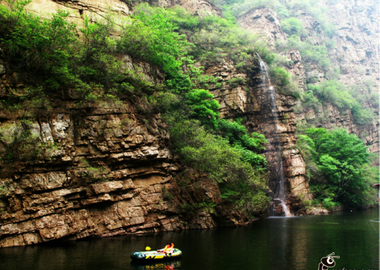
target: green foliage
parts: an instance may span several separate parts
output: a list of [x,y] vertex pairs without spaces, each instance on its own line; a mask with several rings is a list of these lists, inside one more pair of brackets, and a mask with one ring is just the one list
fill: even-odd
[[363,125],[367,124],[372,123],[375,118],[375,112],[368,108],[363,108],[361,104],[367,104],[371,108],[379,108],[379,94],[374,85],[373,81],[369,80],[365,80],[362,85],[358,85],[352,86],[347,90],[352,96],[355,102],[352,108],[351,107],[351,112],[354,118],[356,124]]
[[304,108],[308,109],[312,109],[316,112],[317,112],[322,108],[322,104],[317,97],[314,96],[313,91],[306,91],[303,96],[302,99],[302,104]]
[[208,200],[203,200],[202,202],[197,204],[197,208],[200,210],[206,211],[210,213],[213,213],[214,211],[214,209],[217,204],[211,201],[211,199],[206,199]]
[[107,174],[107,170],[103,167],[91,167],[91,166],[86,168],[86,172],[84,172],[83,176],[90,182],[94,182],[107,181],[108,179]]
[[217,205],[214,203],[209,199],[206,200],[203,200],[203,201],[199,203],[187,204],[188,203],[183,204],[180,206],[183,212],[189,214],[193,215],[200,211],[206,211],[210,213],[213,213],[214,211],[214,207]]
[[[251,164],[242,159],[241,149],[232,147],[227,140],[221,137],[213,135],[205,130],[196,120],[184,120],[182,121],[175,121],[171,122],[170,132],[173,145],[179,155],[185,164],[208,174],[210,178],[219,183],[223,190],[231,190],[230,194],[224,196],[230,200],[235,202],[241,198],[251,198],[251,195],[265,194],[266,182],[263,171],[254,169]],[[257,204],[251,204],[249,209],[244,209],[251,211],[259,209],[263,210],[260,200]]]
[[328,20],[325,8],[318,2],[311,0],[304,1],[300,0],[287,1],[287,2],[276,0],[213,0],[212,2],[219,6],[225,5],[223,7],[224,12],[227,16],[232,13],[235,17],[239,17],[248,11],[261,8],[271,8],[276,10],[278,17],[282,20],[281,24],[284,25],[286,30],[293,30],[290,28],[295,27],[298,31],[300,23],[296,21],[301,11],[313,17],[313,19],[319,23],[319,27],[324,34],[328,37],[330,37],[334,34],[335,30],[334,26]]
[[[118,44],[118,51],[149,62],[163,69],[166,78],[165,82],[168,87],[174,91],[180,92],[187,91],[191,88],[192,84],[189,75],[182,71],[182,66],[194,63],[192,58],[187,55],[188,50],[195,45],[188,42],[185,35],[182,35],[177,32],[178,27],[176,23],[172,20],[173,12],[162,8],[155,8],[142,4],[136,8],[131,22],[126,22],[123,27],[123,33]],[[190,67],[189,72],[200,73],[194,67]]]
[[[258,52],[268,62],[274,62],[274,56],[265,44],[247,31],[238,27],[232,15],[226,19],[213,16],[193,16],[179,8],[171,9],[155,8],[144,5],[136,6],[130,19],[116,24],[111,16],[107,16],[95,22],[85,17],[83,26],[79,29],[68,21],[68,12],[60,11],[49,20],[24,12],[24,6],[29,2],[16,2],[8,8],[2,6],[0,10],[1,32],[3,33],[0,44],[12,69],[25,71],[34,75],[33,80],[25,83],[34,83],[42,87],[26,89],[24,94],[8,95],[2,102],[2,107],[17,108],[32,100],[39,109],[47,108],[49,102],[40,102],[61,93],[79,101],[74,106],[107,106],[118,103],[124,98],[139,100],[141,106],[139,113],[162,112],[168,122],[173,146],[185,164],[208,174],[210,178],[218,182],[227,200],[233,202],[246,211],[263,212],[267,206],[265,171],[265,157],[256,153],[263,149],[265,138],[257,133],[249,134],[241,123],[235,122],[231,124],[219,117],[219,104],[207,90],[197,89],[196,85],[216,87],[223,79],[202,75],[202,69],[194,66],[194,59],[211,62],[223,55],[239,64],[240,69],[249,67],[252,55]],[[3,159],[7,162],[32,158],[42,154],[49,147],[40,143],[40,139],[34,136],[29,125],[24,123],[6,144],[9,149]],[[158,68],[164,72],[165,90],[146,80],[136,66],[131,67],[121,61],[119,55],[128,54],[134,58],[146,61],[154,68]],[[108,169],[83,163],[83,178],[88,181],[107,180]],[[238,78],[229,82],[234,85],[245,83],[242,79]],[[11,129],[0,133],[3,141]],[[123,30],[119,37],[115,36],[116,28]],[[203,208],[210,206],[204,203]]]
[[351,109],[351,112],[353,116],[354,120],[355,123],[359,125],[365,125],[373,123],[373,121],[375,118],[373,111],[368,108],[363,108],[359,103],[355,103]]
[[290,75],[284,68],[280,67],[272,67],[270,70],[270,76],[274,84],[280,88],[281,88],[290,84]]
[[215,129],[215,133],[225,138],[227,138],[232,145],[239,145],[245,148],[252,150],[256,150],[256,151],[264,149],[264,144],[268,142],[263,135],[258,133],[253,133],[249,135],[245,127],[238,121],[233,121],[225,119],[218,119],[217,125]]
[[[366,177],[365,170],[370,161],[367,148],[359,138],[352,134],[348,134],[346,130],[340,129],[329,131],[322,128],[311,128],[306,130],[306,135],[300,137],[301,141],[299,145],[308,165],[313,164],[310,159],[317,165],[318,171],[312,176],[311,187],[316,196],[326,207],[330,208],[340,203],[346,206],[357,207],[370,203],[372,203],[370,199],[370,187],[369,183],[373,180]],[[316,171],[314,166],[312,173]]]
[[317,179],[321,178],[321,175],[315,162],[313,158],[316,155],[315,150],[315,146],[314,142],[309,136],[305,135],[298,135],[297,146],[306,164],[306,175],[308,182],[312,178]]
[[322,45],[315,45],[310,41],[305,41],[301,40],[299,36],[293,35],[288,38],[287,44],[283,45],[285,47],[278,46],[278,50],[289,49],[295,49],[299,50],[302,56],[302,60],[307,64],[310,65],[312,64],[317,65],[325,71],[329,71],[331,65],[330,62],[327,48]]
[[[178,26],[171,20],[169,11],[161,8],[154,8],[145,4],[137,7],[134,13],[132,24],[134,27],[125,26],[126,30],[122,38],[128,39],[126,38],[133,36],[139,36],[140,38],[146,40],[141,40],[145,47],[135,48],[133,52],[151,62],[152,62],[161,67],[165,67],[169,70],[172,69],[176,69],[182,65],[187,49],[193,45],[186,41],[186,37],[177,33]],[[136,28],[141,28],[145,30],[144,34],[133,32],[134,31],[142,31]],[[126,40],[123,40],[123,45],[125,45]],[[129,46],[132,42],[128,42]],[[139,42],[136,42],[140,46]]]
[[[7,192],[7,188],[5,187],[3,183],[1,183],[2,185],[0,187],[0,199],[6,196]],[[3,205],[0,204],[0,209],[1,209],[0,211],[2,210],[1,208],[3,208]]]
[[109,171],[106,167],[102,166],[92,166],[89,161],[85,159],[81,159],[79,162],[79,167],[82,167],[83,169],[81,172],[81,176],[88,182],[97,182],[108,181],[108,177],[107,176],[109,172]]
[[312,91],[314,95],[310,92],[304,95],[304,101],[307,105],[308,102],[314,109],[318,105],[319,105],[315,97],[319,97],[317,99],[324,103],[329,102],[336,106],[342,110],[351,110],[355,123],[360,125],[364,125],[372,122],[374,118],[374,114],[370,109],[362,107],[357,98],[353,97],[349,90],[346,89],[344,85],[339,82],[335,80],[327,80],[320,84],[316,85],[308,85],[308,89]]
[[269,71],[272,82],[276,87],[278,92],[285,95],[291,95],[297,98],[300,98],[301,96],[300,92],[298,88],[298,84],[296,83],[294,78],[293,78],[289,72],[287,72],[285,68],[276,66],[272,66]]
[[8,96],[4,97],[0,100],[0,108],[4,113],[8,113],[14,115],[22,115],[23,118],[29,118],[38,116],[42,114],[46,113],[46,111],[51,109],[51,105],[44,92],[42,87],[27,87],[21,88],[9,89]]
[[323,199],[322,204],[324,207],[330,210],[331,210],[335,209],[333,208],[340,205],[340,203],[338,202],[334,202],[332,198],[331,197],[327,197]]
[[335,105],[341,109],[348,109],[352,108],[354,100],[342,84],[335,80],[329,80],[317,85],[308,85],[308,88],[313,91],[314,94],[319,97],[320,100],[324,101],[328,101]]
[[[171,128],[171,134],[177,150],[183,158],[185,163],[200,169],[201,171],[208,172],[213,180],[220,182],[227,181],[233,179],[237,179],[238,175],[234,173],[238,170],[239,155],[233,148],[229,147],[228,141],[224,139],[216,137],[208,133],[195,121],[185,121],[182,123],[178,123]],[[226,164],[221,168],[218,167],[223,164]]]
[[222,57],[232,59],[241,66],[248,66],[248,62],[251,58],[247,55],[252,55],[257,52],[268,63],[272,62],[274,57],[267,45],[259,36],[254,35],[249,31],[238,26],[234,17],[232,16],[230,11],[225,11],[227,17],[223,18],[216,16],[201,16],[195,17],[182,8],[177,7],[166,11],[166,16],[171,18],[172,22],[178,26],[178,32],[187,36],[187,40],[196,46],[189,47],[188,55],[191,55],[200,62],[206,62],[209,64],[218,63]]
[[306,12],[311,15],[314,19],[314,20],[318,21],[319,25],[320,28],[327,37],[332,37],[335,32],[335,28],[332,23],[330,23],[326,15],[327,14],[327,10],[325,9],[321,3],[313,1],[314,0],[295,0],[290,2],[288,7],[291,11],[293,14],[297,14],[299,10]]
[[[246,205],[241,203],[242,197],[250,206],[243,211],[264,211],[267,206],[267,198],[264,191],[266,186],[265,173],[266,158],[258,154],[266,141],[263,135],[255,133],[248,135],[246,128],[238,121],[232,122],[228,120],[220,119],[218,111],[219,104],[213,100],[213,96],[203,89],[194,89],[181,97],[173,93],[163,93],[158,98],[159,107],[165,112],[164,117],[169,124],[172,144],[175,150],[186,165],[208,174],[210,178],[219,183],[225,198],[237,205]],[[192,118],[198,120],[188,120]]]
[[[49,20],[46,19],[42,20],[39,17],[25,11],[24,8],[30,1],[10,2],[8,2],[9,7],[1,6],[0,11],[0,30],[3,34],[0,43],[10,65],[18,70],[22,70],[35,74],[43,74],[45,78],[56,77],[63,76],[68,68],[70,55],[73,53],[72,43],[76,40],[75,31],[75,25],[67,22],[68,12],[64,11],[59,11]],[[53,90],[56,85],[55,83],[49,84]]]
[[243,85],[245,81],[243,78],[239,77],[234,77],[236,78],[231,78],[228,82],[228,83],[231,87],[235,88],[239,85]]
[[348,134],[346,130],[340,129],[330,131],[320,128],[313,128],[306,130],[306,134],[314,141],[316,151],[320,154],[328,154],[337,159],[341,161],[345,161],[351,164],[355,164],[362,165],[368,163],[369,153],[367,152],[367,148],[360,139],[353,134]]
[[[26,12],[24,8],[28,2],[16,2],[9,2],[9,7],[1,6],[0,12],[1,30],[3,34],[0,43],[11,69],[35,75],[30,77],[25,83],[39,85],[42,90],[39,97],[47,99],[59,90],[66,92],[70,89],[70,95],[89,103],[99,102],[108,94],[112,95],[116,92],[123,94],[141,95],[141,90],[148,92],[154,87],[142,76],[140,71],[127,69],[116,58],[114,54],[123,50],[123,39],[118,39],[113,36],[115,25],[111,16],[107,15],[103,20],[94,22],[85,17],[83,27],[78,30],[75,25],[68,22],[68,13],[60,10],[49,19],[44,19]],[[183,38],[175,38],[164,31],[151,37],[161,40],[160,47],[156,44],[149,44],[149,59],[155,64],[165,65],[164,69],[169,72],[167,83],[171,82],[170,74],[179,80],[189,88],[190,82],[189,76],[182,74],[180,66],[182,62],[174,58],[179,56],[174,54],[174,48],[181,48],[184,43]],[[2,102],[16,104],[24,101],[20,98],[7,99]],[[165,36],[170,37],[169,44],[165,44],[166,40],[162,41]],[[160,49],[167,51],[162,53],[163,57],[157,56]],[[140,31],[134,37],[140,37],[145,33]],[[142,21],[137,18],[138,24],[144,25]],[[130,33],[135,25],[130,25]],[[177,42],[181,45],[176,47]],[[80,31],[81,35],[76,34]]]
[[243,162],[247,162],[248,163],[254,168],[259,169],[263,168],[268,164],[264,155],[261,155],[253,151],[249,150],[246,148],[241,146],[241,145],[238,144],[234,146],[240,153],[241,157],[240,157]]
[[224,138],[228,139],[229,143],[234,146],[234,148],[240,152],[241,157],[240,157],[242,161],[247,162],[254,168],[258,169],[262,168],[266,166],[266,161],[265,157],[257,153],[258,152],[264,149],[264,144],[268,142],[263,135],[255,132],[251,134],[248,133],[245,127],[238,121],[232,121],[225,119],[218,119],[217,123],[214,130],[212,132]]
[[90,22],[89,18],[85,17],[84,22],[84,26],[81,30],[83,40],[77,50],[74,60],[77,65],[72,67],[72,73],[79,77],[83,82],[102,85],[107,90],[113,88],[115,84],[121,78],[118,72],[121,63],[117,62],[113,54],[116,42],[111,36],[114,26],[112,19],[108,16],[103,21],[95,22]]
[[185,94],[186,102],[193,113],[192,116],[193,118],[201,120],[202,123],[206,124],[210,124],[215,127],[216,120],[219,118],[219,114],[218,110],[220,106],[218,102],[213,99],[213,95],[206,90],[202,89],[194,89]]
[[299,36],[304,35],[306,34],[306,30],[304,28],[302,23],[298,18],[292,17],[290,18],[288,18],[281,21],[281,26],[283,31],[286,33],[290,35],[297,35]]

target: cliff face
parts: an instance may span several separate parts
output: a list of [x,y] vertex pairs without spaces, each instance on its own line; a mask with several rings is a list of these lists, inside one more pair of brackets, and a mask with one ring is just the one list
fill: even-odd
[[[68,92],[54,104],[50,111],[39,114],[35,121],[19,120],[29,113],[27,109],[14,113],[0,112],[0,126],[1,138],[0,151],[3,155],[18,149],[18,163],[2,162],[0,186],[0,247],[35,244],[60,239],[74,240],[94,236],[106,236],[197,228],[208,228],[220,225],[237,225],[252,221],[223,203],[217,185],[198,172],[181,167],[171,151],[167,129],[159,114],[152,112],[141,102],[107,100],[95,106],[80,106],[75,99],[75,93]],[[220,114],[227,119],[245,117],[248,130],[263,133],[269,141],[276,139],[280,147],[286,181],[287,202],[297,211],[298,198],[310,199],[308,183],[305,179],[305,164],[295,144],[297,124],[310,122],[327,128],[344,127],[362,137],[375,153],[378,149],[378,122],[372,125],[360,126],[355,125],[350,112],[342,112],[332,105],[326,105],[318,111],[294,111],[299,101],[291,96],[277,94],[276,111],[270,105],[268,90],[264,87],[257,58],[252,57],[251,68],[243,70],[237,69],[232,61],[225,60],[206,69],[206,74],[221,78],[222,87],[211,90],[221,105]],[[344,5],[330,6],[331,16],[339,26],[334,55],[343,72],[342,81],[346,85],[361,84],[368,79],[379,82],[379,71],[378,62],[374,56],[378,54],[374,41],[379,34],[375,24],[376,5],[369,0],[364,4],[349,1]],[[109,7],[116,12],[126,15],[130,14],[130,6],[121,1],[77,1],[73,2],[40,0],[33,2],[30,8],[40,14],[47,10],[68,9],[71,13],[71,19],[80,24],[85,15],[95,18],[103,15]],[[270,45],[274,46],[276,41],[284,41],[288,37],[281,30],[277,14],[271,9],[265,8],[248,11],[239,18],[239,23],[244,27],[265,35]],[[299,87],[304,90],[309,79],[324,81],[326,74],[316,68],[306,73],[299,51],[289,51],[285,54],[292,62],[288,69],[298,77]],[[221,14],[219,10],[206,1],[150,1],[154,5],[164,6],[181,5],[195,14]],[[21,74],[8,72],[6,64],[0,58],[0,96],[8,96],[10,87],[22,91],[24,86]],[[147,80],[159,84],[164,80],[159,70],[124,55],[125,67],[141,70]],[[311,18],[305,18],[305,24],[308,31],[318,31],[318,24]],[[270,162],[276,152],[267,144],[266,154]],[[272,179],[269,186],[276,193],[276,181]],[[322,115],[329,121],[319,122]],[[41,144],[47,150],[39,151]],[[231,83],[231,79],[237,79],[238,83]],[[374,104],[363,104],[370,107]]]
[[[334,25],[335,33],[332,37],[334,44],[328,52],[332,67],[340,70],[339,81],[347,87],[355,87],[355,94],[368,98],[363,100],[361,105],[374,111],[376,115],[373,123],[364,125],[356,124],[350,110],[340,110],[332,104],[325,104],[317,109],[310,109],[296,110],[295,120],[299,125],[308,123],[329,129],[336,128],[344,128],[360,137],[370,148],[370,152],[379,152],[379,126],[378,107],[380,75],[378,43],[380,32],[377,17],[379,13],[379,6],[376,1],[371,0],[365,1],[345,1],[320,1],[319,3],[325,11],[328,21]],[[269,45],[274,47],[277,42],[281,43],[288,39],[288,35],[281,30],[281,24],[277,14],[273,9],[263,8],[248,11],[241,15],[238,21],[244,27],[265,37]],[[298,83],[301,90],[305,91],[307,83],[317,83],[329,79],[329,75],[316,65],[311,65],[306,69],[300,53],[296,50],[289,50],[283,53],[290,62],[288,70],[298,78]],[[321,23],[301,9],[296,16],[300,19],[307,33],[307,38],[311,39],[313,45],[324,45],[325,41]],[[375,93],[372,97],[369,88]]]
[[[284,175],[287,180],[285,184],[286,185],[287,203],[290,204],[294,211],[298,210],[298,201],[300,198],[305,199],[310,199],[309,188],[308,184],[305,179],[305,163],[296,146],[296,124],[294,111],[295,97],[277,94],[275,108],[272,107],[271,94],[262,79],[259,60],[253,57],[250,68],[242,72],[236,69],[233,62],[222,62],[221,64],[208,68],[205,72],[207,74],[222,78],[223,87],[211,91],[222,107],[220,109],[222,117],[229,119],[244,117],[248,131],[263,133],[269,142],[266,146],[265,154],[274,171],[271,174],[269,184],[272,194],[270,194],[271,198],[278,196],[278,176],[275,170],[279,169],[280,164],[272,164],[278,162],[277,155],[280,155],[283,163]],[[232,84],[228,82],[237,78],[240,78],[238,85]]]
[[[236,225],[249,221],[249,218],[222,204],[219,188],[206,177],[192,170],[181,168],[170,149],[169,135],[165,124],[159,114],[155,113],[142,101],[110,100],[84,105],[75,100],[75,93],[69,91],[54,101],[48,111],[36,113],[34,121],[21,119],[31,116],[28,108],[14,111],[1,111],[0,135],[1,134],[0,152],[3,158],[0,163],[2,178],[0,182],[0,247],[30,245],[60,239],[72,240],[95,236],[99,237],[185,229],[211,228],[217,225]],[[22,93],[24,88],[22,75],[17,73],[8,74],[6,62],[3,66],[1,81],[1,98],[7,97],[11,93]],[[123,56],[125,68],[141,70],[146,80],[158,84],[162,83],[163,77],[159,70],[153,68],[146,63],[133,61],[129,56]]]
[[[375,112],[374,122],[367,124],[356,124],[350,110],[342,110],[330,103],[325,103],[317,109],[306,109],[301,106],[301,100],[279,94],[277,96],[277,117],[279,121],[277,132],[273,132],[273,124],[274,115],[269,111],[261,88],[254,87],[243,99],[239,97],[238,101],[245,100],[247,105],[244,111],[247,116],[249,126],[267,136],[268,140],[280,136],[285,174],[287,182],[286,189],[289,200],[296,195],[306,199],[311,198],[308,194],[308,185],[305,179],[305,163],[295,147],[296,141],[296,126],[308,124],[329,129],[338,128],[343,128],[355,134],[365,142],[371,152],[379,153],[379,112],[377,107],[379,99],[379,54],[377,44],[380,33],[376,17],[379,13],[379,5],[374,1],[338,1],[334,4],[327,1],[319,2],[326,11],[328,21],[332,23],[336,30],[333,40],[335,45],[328,52],[332,67],[340,70],[339,81],[348,88],[354,88],[355,94],[362,97],[361,105]],[[268,45],[274,49],[277,44],[285,43],[288,38],[287,34],[282,31],[280,21],[276,12],[269,8],[260,8],[246,11],[239,16],[238,21],[241,26],[250,30],[266,40]],[[320,83],[332,76],[316,65],[310,64],[306,69],[300,51],[289,49],[282,54],[289,60],[287,68],[297,79],[298,85],[301,92],[306,92],[308,83]],[[307,35],[306,39],[311,39],[313,45],[324,45],[325,41],[320,22],[301,9],[296,16],[304,25]],[[269,161],[274,159],[273,154],[268,147],[267,157]],[[259,79],[252,85],[260,85]],[[274,192],[275,183],[270,186]],[[238,104],[231,99],[229,103]],[[292,203],[296,209],[297,204]]]
[[[271,105],[268,90],[263,84],[257,59],[252,59],[251,67],[246,72],[238,71],[235,67],[233,62],[223,62],[218,66],[210,67],[205,73],[223,78],[224,86],[220,89],[211,90],[221,105],[221,114],[226,118],[232,118],[245,117],[248,130],[259,132],[265,135],[269,142],[278,141],[266,146],[266,155],[269,163],[276,163],[276,153],[280,148],[286,182],[285,186],[287,197],[287,202],[296,210],[298,206],[297,199],[310,199],[309,187],[305,177],[305,163],[296,146],[297,138],[296,134],[297,126],[308,124],[329,129],[338,128],[343,128],[355,134],[363,140],[371,152],[379,153],[379,121],[377,104],[379,99],[379,52],[376,44],[380,34],[376,17],[379,13],[379,7],[374,0],[368,1],[341,1],[333,3],[324,0],[320,3],[326,12],[328,21],[334,25],[335,32],[333,36],[334,46],[328,51],[332,67],[340,70],[339,81],[348,88],[354,87],[355,94],[363,97],[361,104],[364,108],[368,108],[375,113],[374,122],[367,124],[356,124],[350,110],[342,110],[330,103],[325,103],[317,109],[306,109],[300,106],[301,101],[291,96],[277,93],[275,110]],[[243,27],[255,33],[274,49],[278,43],[285,43],[289,36],[282,31],[281,23],[276,12],[270,8],[260,8],[246,11],[238,16],[238,23]],[[312,64],[305,68],[306,63],[302,59],[301,53],[297,50],[288,50],[282,53],[289,60],[287,68],[297,79],[298,87],[303,94],[307,89],[307,84],[323,82],[331,77],[328,72]],[[302,22],[307,34],[306,38],[311,39],[314,45],[324,45],[325,41],[321,27],[321,23],[314,18],[301,8],[296,15]],[[273,173],[269,185],[275,196],[277,187],[278,177]],[[227,82],[236,78],[240,79],[240,84],[233,86]]]

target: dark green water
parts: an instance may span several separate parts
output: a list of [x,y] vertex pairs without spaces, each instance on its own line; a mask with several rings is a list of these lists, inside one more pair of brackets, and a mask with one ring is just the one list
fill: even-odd
[[[196,270],[243,270],[268,269],[317,270],[321,258],[333,252],[341,258],[335,259],[336,265],[333,269],[379,269],[379,235],[368,220],[378,217],[378,209],[364,211],[347,212],[326,216],[315,216],[288,218],[269,218],[258,221],[248,227],[232,228],[221,228],[209,230],[189,231],[134,237],[118,237],[31,247],[9,248],[0,249],[0,270],[92,270],[169,269]],[[176,262],[171,265],[143,266],[131,265],[129,256],[133,251],[142,250],[148,245],[154,249],[163,247],[165,243],[170,241],[174,242],[176,246],[182,250],[184,254],[180,262]]]

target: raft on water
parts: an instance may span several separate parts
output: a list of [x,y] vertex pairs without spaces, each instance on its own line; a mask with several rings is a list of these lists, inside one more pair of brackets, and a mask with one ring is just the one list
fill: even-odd
[[177,258],[181,257],[182,253],[182,251],[176,248],[175,247],[173,253],[167,253],[161,252],[157,250],[153,250],[143,251],[133,252],[130,256],[131,259],[137,261],[142,261],[161,260],[168,260]]

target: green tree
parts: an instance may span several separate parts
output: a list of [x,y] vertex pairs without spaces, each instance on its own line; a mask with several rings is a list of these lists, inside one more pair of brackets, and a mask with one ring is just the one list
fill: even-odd
[[122,53],[126,53],[136,58],[139,58],[157,66],[165,72],[165,82],[166,86],[173,91],[178,92],[185,92],[191,89],[192,85],[190,74],[194,72],[199,75],[196,68],[189,66],[187,72],[183,71],[182,67],[190,65],[194,62],[191,57],[187,55],[190,48],[195,46],[186,40],[186,36],[178,33],[178,25],[172,20],[173,13],[162,8],[157,8],[151,7],[146,4],[143,4],[136,7],[131,21],[127,21],[123,26],[123,32],[118,43],[118,51]]
[[206,124],[210,124],[215,127],[217,121],[215,120],[219,118],[219,114],[218,110],[220,106],[218,102],[212,98],[215,96],[211,95],[208,90],[200,89],[194,89],[185,94],[186,101],[193,113],[192,114],[194,118],[201,120],[202,123]]
[[367,204],[370,190],[370,179],[366,179],[365,168],[370,162],[370,155],[367,150],[368,149],[360,139],[353,134],[348,134],[346,130],[340,129],[329,131],[322,128],[311,128],[306,130],[306,136],[304,140],[308,145],[310,153],[319,170],[324,177],[321,179],[313,179],[311,186],[315,192],[320,201],[327,203],[336,202],[348,206],[358,207]]
[[0,41],[1,46],[7,61],[12,69],[17,69],[18,72],[29,72],[35,75],[34,81],[30,80],[28,82],[36,82],[42,83],[38,79],[42,77],[46,80],[46,86],[55,90],[59,85],[59,81],[64,81],[67,79],[68,67],[70,63],[70,58],[73,53],[73,45],[77,39],[75,32],[75,25],[66,21],[69,14],[67,11],[58,11],[50,20],[41,18],[25,11],[25,6],[32,1],[7,1],[8,6],[4,5],[0,5],[0,31],[2,34]]
[[184,120],[180,121],[178,120],[170,122],[170,133],[174,149],[178,153],[185,165],[195,168],[207,174],[213,180],[217,182],[221,190],[222,197],[228,201],[232,202],[242,211],[246,211],[249,213],[259,213],[265,211],[268,205],[268,198],[265,193],[266,187],[265,170],[259,170],[251,165],[251,163],[242,159],[241,149],[231,146],[227,139],[212,134],[203,128],[198,120]]
[[[143,5],[134,8],[134,14],[124,23],[115,23],[109,15],[95,23],[85,17],[83,26],[79,29],[67,21],[68,13],[60,10],[50,21],[25,12],[23,8],[30,1],[20,2],[15,5],[8,8],[0,6],[0,30],[3,35],[0,44],[11,66],[33,74],[37,84],[43,82],[40,89],[24,91],[47,99],[57,95],[57,90],[78,101],[77,106],[94,104],[103,100],[123,98],[132,101],[139,100],[139,113],[149,113],[156,109],[164,116],[169,126],[173,147],[185,164],[205,173],[219,184],[225,199],[246,211],[264,211],[267,206],[265,168],[265,157],[257,153],[263,149],[264,137],[258,133],[249,134],[242,123],[219,119],[219,104],[207,90],[194,88],[202,83],[216,83],[220,80],[210,76],[201,77],[202,69],[194,66],[192,57],[199,55],[199,60],[207,60],[207,49],[213,54],[220,52],[241,61],[240,66],[246,66],[256,46],[251,46],[252,36],[238,28],[233,18],[223,19],[215,16],[197,17],[192,16],[180,9],[171,9],[155,8]],[[165,92],[160,86],[148,81],[135,65],[131,67],[119,60],[120,55],[129,55],[136,59],[147,61],[153,70],[161,70],[164,74]],[[20,149],[28,153],[32,146],[38,146],[28,132],[23,132],[9,147]],[[28,97],[5,96],[1,101],[2,108],[14,98],[18,98],[19,106]],[[193,36],[200,51],[189,41],[184,33],[189,29],[197,31]],[[16,150],[6,159],[10,162],[20,158],[15,156]],[[116,39],[115,33],[118,27],[123,30]],[[262,52],[270,58],[269,50],[264,48]],[[90,170],[98,175],[97,167]],[[33,155],[39,155],[39,151],[33,151]],[[220,35],[225,30],[226,35]]]
[[287,73],[286,68],[276,66],[272,66],[269,71],[272,82],[276,87],[277,91],[278,92],[285,95],[291,95],[297,98],[301,98],[300,92],[298,88],[298,84],[288,71]]

